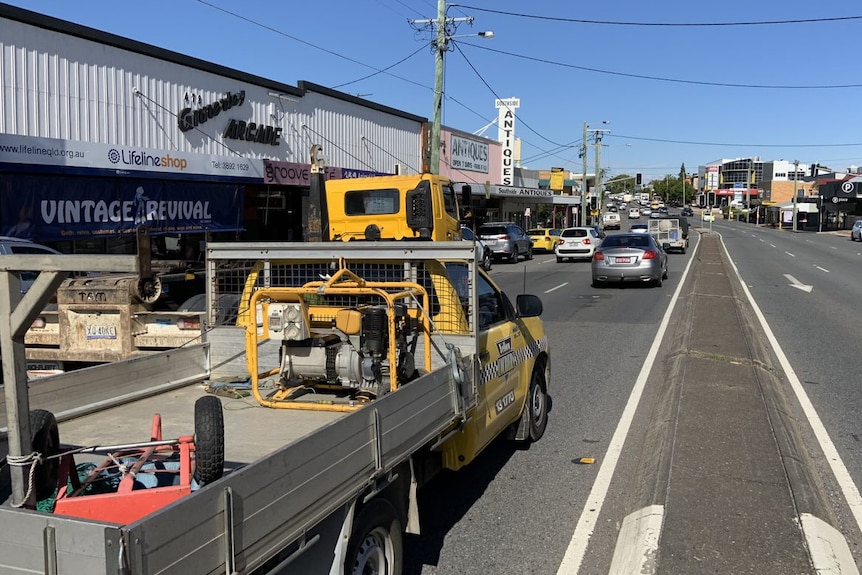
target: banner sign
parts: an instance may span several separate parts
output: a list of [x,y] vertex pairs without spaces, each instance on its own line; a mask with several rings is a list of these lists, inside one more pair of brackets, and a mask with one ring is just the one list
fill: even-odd
[[108,170],[119,175],[135,171],[170,176],[195,175],[222,176],[260,181],[262,170],[262,160],[235,156],[216,156],[168,150],[158,150],[128,146],[4,134],[0,134],[0,163]]
[[489,147],[487,143],[482,142],[465,138],[452,134],[450,140],[450,165],[453,169],[474,171],[488,174]]
[[100,178],[5,174],[0,177],[0,231],[4,235],[25,238],[40,242],[134,234],[138,226],[146,226],[151,234],[235,231],[242,230],[244,187],[240,185],[124,178]]
[[[264,159],[263,163],[264,167],[264,184],[300,186],[310,186],[310,178],[311,168],[310,164],[295,163],[291,162],[270,160]],[[325,179],[327,180],[389,175],[373,171],[350,169],[334,167],[325,167]]]

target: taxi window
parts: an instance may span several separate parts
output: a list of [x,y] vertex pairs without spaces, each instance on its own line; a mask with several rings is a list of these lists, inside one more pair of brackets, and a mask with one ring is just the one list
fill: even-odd
[[501,294],[480,274],[478,280],[477,292],[479,309],[478,308],[479,324],[479,330],[483,330],[495,324],[507,319],[506,308],[505,304],[501,298]]

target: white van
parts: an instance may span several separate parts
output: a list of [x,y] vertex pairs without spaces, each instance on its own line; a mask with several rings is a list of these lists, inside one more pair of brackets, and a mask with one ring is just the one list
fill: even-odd
[[602,227],[605,229],[620,229],[620,225],[621,226],[619,213],[613,212],[607,212],[602,217]]

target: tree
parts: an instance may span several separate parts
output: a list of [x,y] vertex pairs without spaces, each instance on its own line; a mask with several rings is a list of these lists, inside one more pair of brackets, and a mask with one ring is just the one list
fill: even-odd
[[651,183],[655,194],[660,195],[667,202],[682,203],[683,197],[683,190],[685,190],[685,198],[690,201],[696,192],[693,186],[685,181],[685,176],[681,169],[680,176],[665,175],[662,180],[653,180]]
[[620,174],[611,178],[604,183],[605,191],[606,194],[620,194],[624,193],[628,190],[630,193],[634,188],[634,177],[627,174]]

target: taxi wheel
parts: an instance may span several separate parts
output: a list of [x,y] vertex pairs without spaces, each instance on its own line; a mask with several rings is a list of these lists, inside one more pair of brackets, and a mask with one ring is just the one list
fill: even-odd
[[534,366],[531,380],[529,393],[526,408],[529,412],[529,437],[532,442],[538,441],[543,435],[547,426],[548,414],[548,398],[546,389],[545,372],[543,363],[538,363]]

